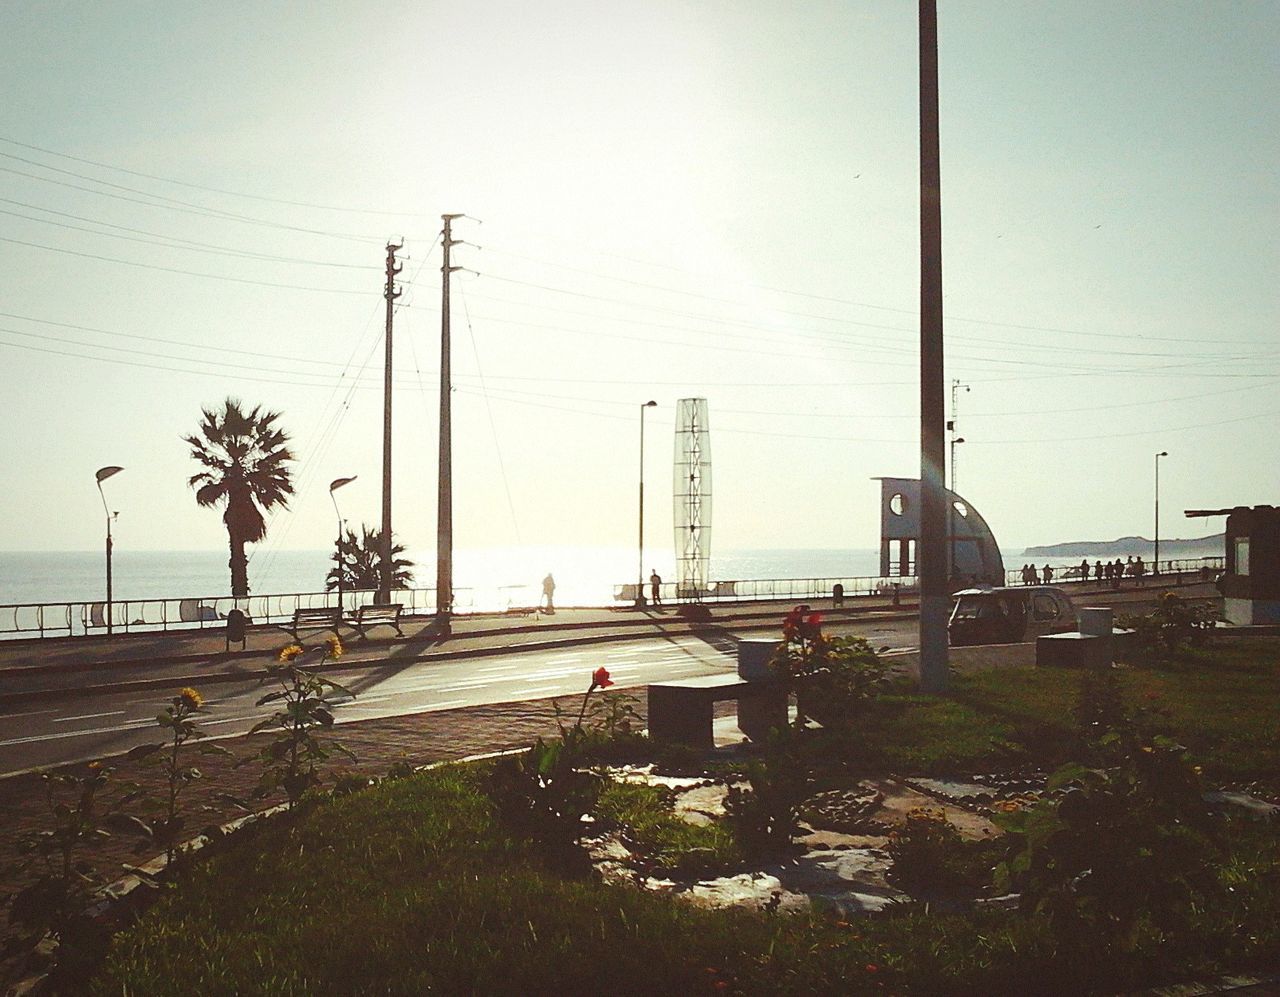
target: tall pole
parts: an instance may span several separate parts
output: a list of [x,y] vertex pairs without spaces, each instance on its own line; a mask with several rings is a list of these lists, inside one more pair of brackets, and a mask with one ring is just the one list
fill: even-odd
[[102,482],[124,469],[118,466],[107,466],[98,470],[95,475],[97,485],[103,505],[106,523],[105,553],[106,557],[106,627],[108,636],[113,633],[113,594],[112,561],[113,544],[112,531],[112,514],[107,505],[102,487]]
[[456,244],[451,235],[451,222],[463,214],[444,214],[443,219],[442,246],[443,250],[442,279],[440,389],[437,552],[437,616],[445,620],[451,615],[453,600],[452,569],[452,472],[451,449],[451,365],[450,342],[450,274],[459,268],[450,265],[451,247]]
[[1155,498],[1154,545],[1153,574],[1157,575],[1161,572],[1159,566],[1160,536],[1160,526],[1159,503],[1160,490],[1159,479],[1160,458],[1168,456],[1167,452],[1162,451],[1155,455]]
[[381,567],[377,599],[381,603],[390,603],[393,577],[392,536],[392,385],[393,363],[393,305],[403,292],[395,289],[395,277],[403,267],[396,262],[395,254],[404,245],[388,243],[386,247],[386,277],[384,296],[386,301],[385,322],[384,401],[382,488],[382,519],[379,556]]
[[639,557],[637,589],[635,605],[642,608],[645,604],[643,564],[644,566],[644,435],[645,413],[647,408],[656,406],[656,401],[652,400],[640,405],[639,498],[638,510],[639,518],[639,538],[638,543]]
[[[957,445],[964,442],[963,438],[958,436],[957,427],[958,390],[963,387],[966,392],[970,391],[970,386],[961,382],[957,379],[953,379],[951,385],[951,419],[946,423],[946,428],[951,434],[950,448],[949,481],[949,491],[954,494],[956,490],[956,463]],[[948,556],[948,578],[954,578],[957,574],[955,566],[956,554],[955,535],[954,500],[948,495],[946,512]]]
[[917,576],[920,590],[919,642],[920,648],[920,685],[923,692],[940,693],[947,689],[948,681],[946,526],[944,472],[945,450],[945,402],[943,348],[942,260],[936,0],[919,0],[920,194],[921,271],[920,328],[921,501]]

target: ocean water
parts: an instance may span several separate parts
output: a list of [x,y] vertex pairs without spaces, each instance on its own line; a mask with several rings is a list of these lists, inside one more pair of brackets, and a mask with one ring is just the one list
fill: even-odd
[[[600,547],[524,547],[455,550],[454,588],[473,594],[468,601],[478,605],[537,604],[544,576],[551,572],[556,580],[556,602],[561,605],[610,605],[616,586],[631,582],[655,569],[667,581],[675,581],[675,563],[671,551],[648,553],[642,570],[635,549]],[[230,593],[227,551],[137,551],[118,546],[113,553],[113,597],[116,601],[220,597]],[[105,598],[105,551],[81,552],[0,552],[0,605],[101,601]],[[788,550],[731,550],[711,555],[710,581],[804,578],[845,578],[875,576],[879,571],[877,551],[866,549],[831,550],[796,549]],[[249,579],[253,595],[323,591],[331,550],[250,550]],[[415,564],[414,588],[433,588],[436,574],[434,550],[407,552]]]

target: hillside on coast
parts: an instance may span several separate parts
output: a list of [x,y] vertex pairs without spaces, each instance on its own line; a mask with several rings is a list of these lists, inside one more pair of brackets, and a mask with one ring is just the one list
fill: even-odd
[[[1145,537],[1129,536],[1107,541],[1079,541],[1029,547],[1023,551],[1021,556],[1031,558],[1082,556],[1104,558],[1135,556],[1152,557],[1153,541]],[[1161,538],[1161,560],[1215,556],[1223,556],[1225,548],[1224,532],[1198,538]]]

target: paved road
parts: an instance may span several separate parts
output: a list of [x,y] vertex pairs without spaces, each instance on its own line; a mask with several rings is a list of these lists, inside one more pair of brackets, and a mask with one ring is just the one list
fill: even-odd
[[[594,668],[606,666],[618,688],[641,687],[653,681],[736,670],[736,644],[730,637],[673,636],[584,647],[541,650],[502,656],[429,662],[382,660],[382,664],[324,673],[355,692],[355,699],[338,696],[335,714],[341,723],[495,703],[542,699],[585,691]],[[57,700],[13,705],[0,711],[0,774],[109,755],[155,739],[155,714],[166,705],[168,692],[157,690],[78,695],[72,692]],[[273,709],[256,706],[256,700],[267,691],[256,679],[206,687],[207,712],[201,727],[212,736],[239,736]],[[898,620],[837,627],[837,631],[862,633],[876,645],[901,652],[914,646],[915,620]]]
[[[456,660],[325,672],[327,676],[353,690],[355,698],[336,696],[338,723],[492,703],[539,699],[585,691],[593,670],[604,664],[620,687],[643,685],[651,681],[734,670],[735,660],[730,653],[696,638],[685,637],[587,648],[534,651],[506,657]],[[0,716],[0,773],[99,757],[156,739],[155,715],[167,702],[164,692],[156,691],[147,698],[132,691],[89,696],[70,696],[58,701],[16,706]],[[267,690],[255,681],[221,684],[207,689],[207,712],[201,727],[211,735],[238,736],[272,711],[273,707],[255,707],[256,700]]]

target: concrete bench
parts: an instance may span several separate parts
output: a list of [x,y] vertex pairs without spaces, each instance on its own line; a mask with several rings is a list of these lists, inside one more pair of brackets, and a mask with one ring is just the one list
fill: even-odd
[[298,634],[302,630],[332,630],[336,635],[342,622],[342,610],[337,607],[295,609],[291,623],[279,624],[280,628],[286,631],[296,640],[300,639]]
[[376,603],[361,606],[357,608],[355,617],[347,620],[348,625],[357,631],[362,639],[367,639],[365,632],[366,628],[381,625],[393,627],[398,635],[403,637],[403,633],[399,624],[399,619],[403,609],[403,604],[385,604]]
[[747,681],[734,674],[720,674],[653,683],[648,686],[648,724],[650,736],[656,742],[679,743],[701,748],[714,748],[713,725],[714,704],[719,701],[738,700],[738,726],[753,742],[764,743],[771,728],[786,726],[788,701],[785,687],[773,681]]

